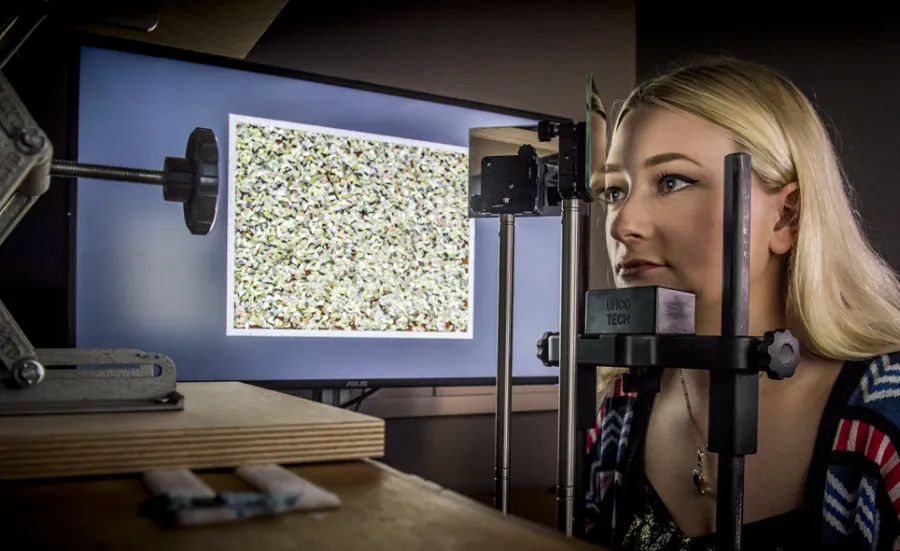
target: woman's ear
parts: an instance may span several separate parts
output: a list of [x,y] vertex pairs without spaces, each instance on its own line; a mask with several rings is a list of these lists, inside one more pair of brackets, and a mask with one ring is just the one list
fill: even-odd
[[799,186],[796,181],[786,185],[775,195],[775,206],[779,209],[780,215],[773,229],[773,233],[770,244],[770,249],[773,254],[784,255],[795,245],[797,225],[799,218],[800,196]]

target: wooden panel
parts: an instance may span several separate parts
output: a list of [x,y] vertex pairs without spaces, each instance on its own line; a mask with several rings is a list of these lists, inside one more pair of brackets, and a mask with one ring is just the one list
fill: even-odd
[[240,59],[244,59],[286,4],[287,0],[194,0],[187,2],[176,0],[160,0],[159,5],[159,21],[157,27],[150,32],[134,31],[101,24],[74,22],[66,23],[67,27],[100,35],[115,37]]
[[131,473],[164,466],[199,468],[231,467],[247,463],[282,462],[299,463],[379,457],[384,454],[384,421],[367,415],[236,382],[182,383],[177,388],[185,397],[185,411],[165,412],[9,417],[0,418],[0,479]]
[[[205,549],[220,551],[283,551],[305,549],[320,551],[420,551],[571,550],[598,551],[598,547],[564,537],[553,529],[498,512],[420,478],[403,474],[371,460],[293,467],[295,473],[339,496],[344,504],[338,509],[325,512],[297,513],[271,518],[259,518],[237,523],[185,529],[164,529],[137,514],[139,504],[150,496],[136,476],[88,480],[48,481],[9,481],[0,483],[0,501],[15,505],[4,509],[3,547],[23,551],[35,549],[97,550],[127,549],[137,551],[175,551]],[[242,481],[228,472],[200,473],[200,477],[215,490],[249,490]]]

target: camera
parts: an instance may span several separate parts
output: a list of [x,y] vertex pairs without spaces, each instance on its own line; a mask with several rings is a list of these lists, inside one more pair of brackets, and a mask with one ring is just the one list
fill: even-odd
[[478,192],[470,197],[470,209],[474,214],[482,216],[494,216],[504,214],[520,216],[540,216],[550,214],[547,209],[559,206],[560,198],[558,191],[559,171],[557,154],[540,157],[533,146],[526,144],[520,146],[516,155],[487,156],[482,159],[480,176],[474,176],[470,184],[474,191],[477,186]]

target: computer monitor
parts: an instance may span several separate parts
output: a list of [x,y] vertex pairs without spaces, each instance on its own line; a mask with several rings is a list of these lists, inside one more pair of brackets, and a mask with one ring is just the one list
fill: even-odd
[[[211,128],[218,138],[220,186],[217,222],[208,236],[191,235],[185,226],[180,204],[164,201],[159,187],[82,179],[78,185],[75,287],[77,347],[134,348],[171,357],[181,381],[291,382],[299,386],[352,386],[492,384],[496,375],[498,298],[498,219],[466,219],[469,129],[531,124],[555,117],[457,101],[304,74],[215,57],[121,43],[83,44],[79,68],[78,158],[80,162],[161,169],[164,157],[183,157],[187,138],[195,127]],[[558,216],[518,219],[516,233],[513,374],[515,383],[555,383],[558,370],[543,366],[535,355],[538,337],[559,325],[561,226]]]

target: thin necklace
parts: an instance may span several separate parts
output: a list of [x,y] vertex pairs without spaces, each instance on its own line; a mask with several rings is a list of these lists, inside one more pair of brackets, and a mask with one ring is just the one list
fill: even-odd
[[707,483],[704,476],[705,475],[704,466],[705,458],[708,448],[704,441],[699,427],[693,415],[685,379],[680,368],[678,371],[683,392],[684,400],[688,415],[692,425],[692,429],[699,443],[697,450],[697,463],[696,467],[692,472],[692,478],[694,486],[701,495],[715,499],[716,495],[712,485]]

